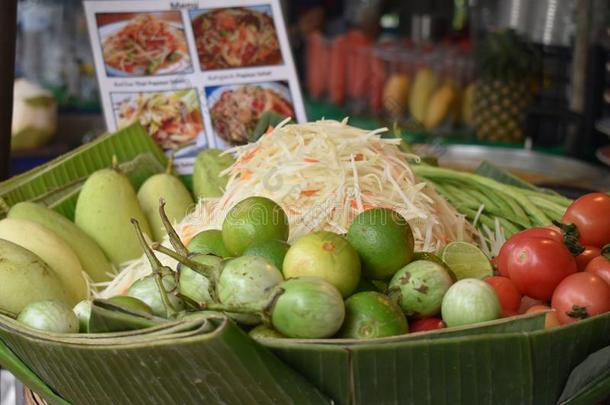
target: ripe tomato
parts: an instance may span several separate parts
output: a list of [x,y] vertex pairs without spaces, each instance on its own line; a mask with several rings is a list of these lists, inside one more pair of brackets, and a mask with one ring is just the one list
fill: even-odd
[[562,243],[551,239],[535,238],[523,238],[516,243],[508,259],[508,266],[509,276],[521,293],[535,299],[546,300],[550,299],[556,286],[567,276],[577,271],[576,262],[567,249]]
[[519,308],[521,301],[521,294],[511,279],[501,276],[494,276],[490,277],[487,277],[484,281],[491,285],[494,289],[502,307],[502,315],[503,317],[515,315]]
[[527,312],[527,310],[533,306],[537,305],[541,305],[545,303],[544,302],[540,300],[536,300],[532,298],[527,296],[523,296],[518,310],[518,313],[522,314]]
[[552,306],[557,312],[557,316],[561,324],[566,324],[610,311],[610,286],[600,277],[594,274],[587,272],[578,272],[567,277],[557,286],[552,298]]
[[441,329],[446,327],[445,323],[440,319],[435,317],[429,317],[431,318],[419,319],[409,323],[409,331],[410,333],[434,330]]
[[547,329],[555,327],[561,325],[557,317],[556,311],[547,305],[538,304],[529,308],[525,313],[527,314],[540,312],[549,311],[545,317],[545,328]]
[[599,193],[591,193],[583,196],[574,201],[567,209],[562,219],[563,223],[572,223],[576,225],[580,234],[580,241],[583,245],[587,245],[601,247],[610,243],[610,195]]
[[500,276],[508,277],[508,265],[509,257],[516,243],[525,238],[535,237],[536,238],[547,238],[555,240],[558,242],[562,243],[563,239],[562,233],[555,227],[536,227],[532,228],[529,228],[514,235],[505,242],[500,250],[496,260],[497,269]]
[[584,246],[585,250],[575,258],[577,265],[579,271],[584,271],[588,264],[591,260],[601,255],[601,249],[597,247],[591,246]]
[[600,277],[610,285],[610,261],[604,256],[600,255],[589,262],[585,270],[587,272],[595,274]]

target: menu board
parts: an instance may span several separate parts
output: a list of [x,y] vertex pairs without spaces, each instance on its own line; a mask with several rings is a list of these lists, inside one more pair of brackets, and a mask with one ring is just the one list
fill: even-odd
[[83,1],[93,51],[104,114],[108,130],[115,131],[138,120],[160,146],[173,155],[178,173],[190,173],[197,153],[206,147],[223,148],[245,144],[263,112],[272,111],[285,116],[291,116],[300,122],[307,120],[279,0],[131,1],[96,1]]

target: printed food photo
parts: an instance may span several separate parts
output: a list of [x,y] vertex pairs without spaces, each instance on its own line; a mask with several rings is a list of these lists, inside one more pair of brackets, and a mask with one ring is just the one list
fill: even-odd
[[201,69],[208,70],[226,68],[282,64],[282,56],[279,42],[270,6],[266,6],[223,8],[191,12],[192,23]]
[[123,128],[137,121],[141,124],[160,146],[166,149],[178,149],[195,142],[198,135],[202,134],[204,130],[200,106],[195,89],[187,89],[175,91],[139,93],[112,93],[112,99],[115,116],[119,128]]
[[96,17],[106,71],[110,77],[159,75],[173,73],[185,73],[193,71],[180,12],[176,11],[155,13],[111,13],[97,14]]
[[284,116],[295,117],[294,109],[288,86],[283,82],[267,82],[263,83],[209,87],[206,91],[212,124],[216,135],[229,145],[242,145],[248,143],[248,137],[255,128],[262,114],[267,111],[272,111]]

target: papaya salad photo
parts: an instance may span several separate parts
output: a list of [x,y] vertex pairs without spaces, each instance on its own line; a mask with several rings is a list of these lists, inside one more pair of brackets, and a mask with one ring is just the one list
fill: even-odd
[[264,112],[271,111],[285,117],[294,117],[295,113],[288,86],[280,82],[269,82],[265,83],[223,86],[206,89],[212,124],[217,136],[229,145],[242,145],[248,143],[250,137]]
[[125,13],[97,14],[97,20],[105,65],[108,76],[133,76],[156,75],[172,73],[183,73],[193,71],[180,14],[179,12],[163,12],[161,13]]
[[270,6],[223,8],[206,11],[196,11],[191,13],[192,23],[201,68],[207,70],[224,68],[282,64],[282,57],[279,42]]
[[185,89],[176,91],[140,93],[118,93],[112,94],[112,101],[116,120],[119,128],[123,128],[137,121],[141,124],[158,144],[165,149],[179,149],[194,143],[199,135],[203,135],[204,127],[198,99],[195,89]]

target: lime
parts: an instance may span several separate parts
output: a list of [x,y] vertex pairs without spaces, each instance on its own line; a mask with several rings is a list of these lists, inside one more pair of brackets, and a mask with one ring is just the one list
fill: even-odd
[[367,210],[356,216],[348,231],[347,238],[358,253],[361,259],[363,276],[369,279],[380,280],[386,280],[390,278],[400,269],[412,260],[414,245],[414,238],[410,227],[406,220],[396,211],[385,208],[375,208]]
[[364,291],[353,295],[345,301],[346,310],[346,314],[344,322],[338,334],[340,338],[346,338],[363,339],[384,337],[404,334],[408,332],[408,326],[407,321],[400,307],[397,305],[387,296],[378,292],[368,291]]
[[249,197],[236,204],[228,213],[222,225],[222,237],[225,245],[229,252],[235,256],[240,256],[245,250],[249,246],[255,242],[269,240],[276,240],[287,241],[289,233],[288,219],[282,208],[276,203],[268,198],[260,197]]
[[187,245],[187,249],[192,253],[197,253],[205,255],[210,254],[221,257],[230,257],[231,255],[224,244],[221,231],[212,229],[210,230],[203,231],[195,235]]
[[282,272],[284,258],[290,246],[287,242],[276,240],[262,240],[264,241],[259,241],[252,244],[243,252],[243,256],[259,256],[267,259],[273,263]]
[[360,262],[357,253],[347,240],[341,236],[331,232],[322,231],[305,235],[296,240],[286,254],[283,265],[283,271],[285,278],[308,276],[315,276],[323,279],[337,288],[345,298],[355,290],[360,278]]
[[439,255],[441,259],[453,272],[458,280],[469,278],[483,279],[493,275],[493,270],[490,261],[484,253],[475,245],[465,242],[451,242],[443,248]]

